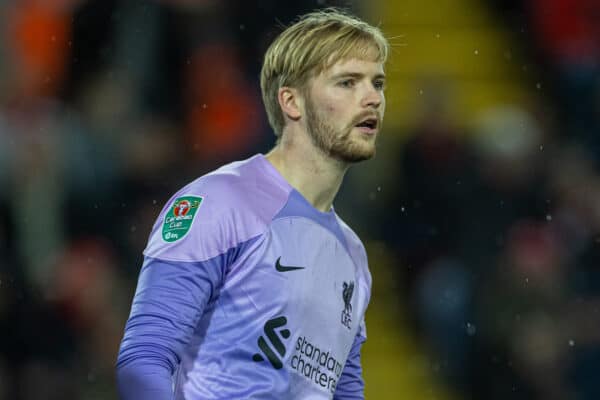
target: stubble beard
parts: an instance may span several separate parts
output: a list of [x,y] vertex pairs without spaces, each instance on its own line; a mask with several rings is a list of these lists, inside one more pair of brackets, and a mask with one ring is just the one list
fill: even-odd
[[313,143],[317,148],[328,156],[344,163],[355,163],[367,160],[373,157],[376,151],[375,144],[354,140],[350,137],[354,125],[349,126],[341,129],[337,129],[328,123],[326,119],[318,111],[309,97],[306,98],[306,125],[308,133]]

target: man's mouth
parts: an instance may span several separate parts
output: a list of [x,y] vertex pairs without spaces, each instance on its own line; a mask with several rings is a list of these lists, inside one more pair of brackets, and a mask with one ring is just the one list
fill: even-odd
[[362,120],[357,124],[355,126],[364,133],[370,134],[374,134],[377,130],[379,123],[377,118],[372,116],[371,117],[367,117]]

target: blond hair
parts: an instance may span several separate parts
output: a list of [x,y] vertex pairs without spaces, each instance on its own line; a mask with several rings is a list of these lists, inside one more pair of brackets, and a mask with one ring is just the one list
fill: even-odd
[[278,97],[279,88],[287,86],[303,89],[309,78],[317,75],[340,60],[355,57],[363,59],[372,59],[384,63],[387,59],[389,44],[380,30],[357,18],[336,9],[328,9],[308,13],[286,29],[275,39],[266,52],[261,72],[261,91],[269,122],[276,135],[281,136],[285,123],[284,116],[279,104]]

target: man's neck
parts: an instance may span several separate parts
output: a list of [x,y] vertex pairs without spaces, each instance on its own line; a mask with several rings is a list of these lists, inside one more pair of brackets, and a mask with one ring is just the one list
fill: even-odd
[[300,134],[296,135],[285,135],[279,143],[266,155],[267,159],[289,183],[293,187],[299,192],[317,209],[321,211],[329,211],[340,187],[348,165],[330,157],[314,146],[308,135]]

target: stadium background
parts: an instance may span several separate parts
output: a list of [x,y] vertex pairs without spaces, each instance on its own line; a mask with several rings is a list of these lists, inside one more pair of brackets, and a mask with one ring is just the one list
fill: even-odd
[[94,0],[0,0],[0,399],[115,399],[114,364],[149,229],[164,202],[181,185],[223,163],[268,150],[273,142],[262,108],[258,83],[262,52],[278,30],[300,13],[330,5],[345,6],[382,28],[392,44],[386,120],[376,159],[351,170],[335,205],[366,243],[374,280],[372,302],[367,315],[369,338],[363,352],[367,399],[600,399],[600,268],[600,135],[600,3],[594,0],[381,0],[361,1]]

